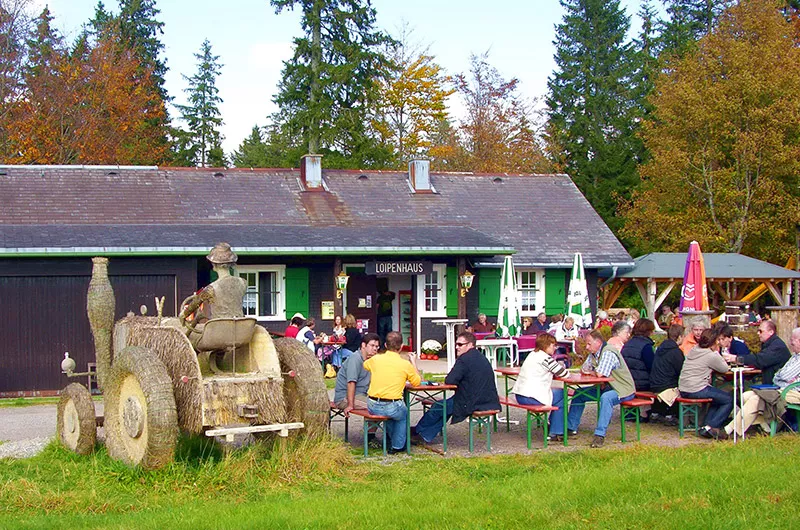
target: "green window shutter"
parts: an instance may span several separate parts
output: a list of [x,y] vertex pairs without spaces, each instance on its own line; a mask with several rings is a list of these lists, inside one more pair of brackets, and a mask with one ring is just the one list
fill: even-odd
[[564,312],[566,305],[566,287],[567,269],[547,269],[545,272],[545,311],[547,315],[551,315]]
[[457,267],[446,267],[446,286],[447,290],[446,297],[446,315],[450,318],[458,317],[458,297],[459,293],[458,284],[458,271]]
[[285,273],[285,295],[286,319],[288,320],[296,313],[302,313],[307,319],[309,316],[309,272],[308,268],[286,268]]
[[500,292],[501,268],[479,268],[478,273],[479,303],[479,312],[492,317],[497,317],[500,297]]

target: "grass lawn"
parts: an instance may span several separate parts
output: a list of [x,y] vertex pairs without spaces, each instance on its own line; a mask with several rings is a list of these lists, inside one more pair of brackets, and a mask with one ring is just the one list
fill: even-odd
[[135,471],[109,459],[102,449],[87,458],[73,455],[52,444],[40,456],[22,461],[0,460],[0,528],[102,527],[107,528],[421,528],[722,528],[795,528],[800,495],[795,466],[800,459],[800,446],[796,437],[784,435],[774,439],[754,438],[735,446],[730,443],[701,444],[680,448],[631,446],[623,450],[582,450],[569,453],[538,451],[531,455],[443,458],[429,454],[361,460],[336,440],[301,444],[285,450],[260,446],[225,456],[183,442],[177,462],[157,472]]

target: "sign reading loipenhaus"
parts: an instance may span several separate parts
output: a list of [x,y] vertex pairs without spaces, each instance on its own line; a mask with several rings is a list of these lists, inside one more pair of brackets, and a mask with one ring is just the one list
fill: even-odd
[[415,261],[374,261],[366,262],[365,267],[365,274],[370,275],[386,276],[395,275],[407,275],[428,274],[433,271],[433,266],[431,261],[417,260]]

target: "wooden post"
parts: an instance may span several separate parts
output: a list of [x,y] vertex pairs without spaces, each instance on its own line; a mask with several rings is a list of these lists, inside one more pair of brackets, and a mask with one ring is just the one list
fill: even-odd
[[[463,257],[457,257],[457,263],[458,277],[456,281],[458,296],[457,308],[458,314],[457,318],[462,319],[466,319],[466,297],[461,297],[461,276],[466,272],[466,259]],[[457,326],[456,333],[457,334],[464,330],[464,326]]]
[[784,342],[788,346],[791,335],[793,329],[798,326],[798,316],[800,313],[800,307],[796,306],[767,306],[766,308],[770,313],[770,317],[775,324],[777,329],[777,334]]
[[334,303],[334,315],[340,315],[344,318],[343,306],[344,298],[344,294],[341,299],[336,297],[336,277],[342,270],[342,262],[340,258],[335,258],[333,268],[333,281]]

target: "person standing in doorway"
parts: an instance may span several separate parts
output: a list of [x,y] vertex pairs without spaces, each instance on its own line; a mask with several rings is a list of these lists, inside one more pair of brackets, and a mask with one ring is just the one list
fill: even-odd
[[381,341],[381,345],[384,345],[386,340],[387,334],[392,331],[393,323],[393,302],[395,298],[395,293],[388,290],[388,287],[379,294],[376,301],[377,305],[377,330]]

